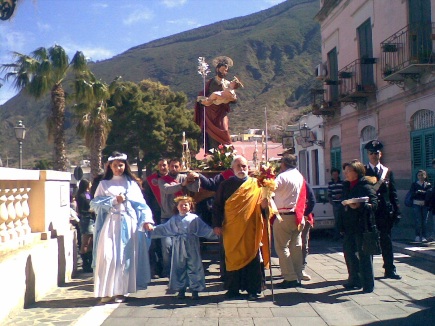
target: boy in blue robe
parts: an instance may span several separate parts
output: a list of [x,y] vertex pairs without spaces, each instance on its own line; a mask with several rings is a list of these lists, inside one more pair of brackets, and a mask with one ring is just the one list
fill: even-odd
[[177,204],[178,213],[170,218],[166,223],[155,226],[151,234],[151,238],[172,237],[173,245],[172,258],[169,285],[170,290],[178,291],[177,298],[184,299],[187,286],[192,292],[192,299],[199,299],[198,292],[205,290],[205,276],[200,251],[200,247],[199,238],[201,237],[213,240],[219,239],[214,233],[213,229],[204,222],[195,214],[191,213],[193,206],[193,201],[192,197],[184,196],[180,196],[174,199]]

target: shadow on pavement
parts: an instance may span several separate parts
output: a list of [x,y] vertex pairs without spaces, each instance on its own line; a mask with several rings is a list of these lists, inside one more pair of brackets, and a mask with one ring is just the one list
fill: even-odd
[[72,308],[93,307],[99,304],[99,298],[89,297],[81,298],[68,299],[62,298],[51,300],[42,300],[28,306],[26,309],[43,308],[48,308],[52,309],[61,308]]
[[410,302],[410,304],[422,306],[427,308],[427,309],[419,311],[408,316],[403,318],[392,319],[388,320],[371,323],[366,325],[381,326],[407,326],[433,325],[435,321],[435,298],[433,297],[426,299],[422,300],[418,300]]
[[186,293],[186,299],[179,299],[174,295],[142,298],[134,297],[129,297],[125,304],[129,307],[144,307],[149,306],[155,309],[173,309],[177,308],[190,307],[200,305],[215,304],[221,302],[225,300],[223,294],[218,294],[208,295],[204,293],[200,293],[200,296],[198,300],[191,300],[190,293]]
[[[349,296],[354,295],[361,294],[361,290],[346,290],[341,286],[344,281],[326,281],[315,283],[307,284],[302,287],[300,291],[294,292],[288,292],[288,290],[283,290],[287,292],[279,293],[275,292],[275,304],[282,306],[293,306],[302,303],[307,303],[314,302],[331,304],[338,303],[342,303],[345,301],[350,301]],[[331,289],[320,293],[312,293],[304,292],[303,289],[319,289],[321,288],[329,288]]]

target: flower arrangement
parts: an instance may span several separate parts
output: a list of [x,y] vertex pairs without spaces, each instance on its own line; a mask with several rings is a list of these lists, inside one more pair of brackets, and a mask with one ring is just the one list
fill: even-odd
[[258,186],[261,187],[261,199],[267,199],[269,203],[269,210],[271,214],[275,215],[278,220],[283,221],[279,213],[276,205],[273,199],[274,192],[277,187],[275,180],[276,179],[275,166],[268,162],[265,163],[261,162],[259,169],[255,171],[254,176],[257,180]]
[[225,170],[231,168],[231,164],[237,151],[235,150],[234,146],[230,145],[224,145],[220,144],[217,148],[209,149],[209,153],[198,167],[203,170]]
[[265,163],[261,163],[259,168],[258,170],[254,172],[254,176],[257,180],[258,186],[262,188],[262,192],[263,192],[262,198],[266,198],[270,199],[273,195],[274,190],[276,189],[276,185],[275,180],[276,176],[274,167],[267,162]]

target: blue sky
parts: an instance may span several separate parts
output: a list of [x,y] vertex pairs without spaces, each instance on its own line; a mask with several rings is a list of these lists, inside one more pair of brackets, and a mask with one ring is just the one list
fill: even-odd
[[[70,57],[77,51],[81,51],[94,61],[110,58],[132,47],[157,39],[227,19],[244,16],[266,9],[284,1],[282,0],[18,0],[18,4],[13,17],[8,21],[0,21],[0,64],[13,62],[12,51],[27,54],[40,47],[48,47],[59,44],[66,50]],[[16,91],[8,84],[4,83],[0,90],[0,105],[15,95]]]

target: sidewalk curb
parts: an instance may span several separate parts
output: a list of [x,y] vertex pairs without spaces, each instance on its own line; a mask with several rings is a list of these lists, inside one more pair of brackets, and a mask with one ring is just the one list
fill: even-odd
[[394,251],[409,255],[409,256],[423,258],[429,261],[434,262],[435,262],[435,246],[431,245],[432,246],[419,246],[397,242],[393,242]]

